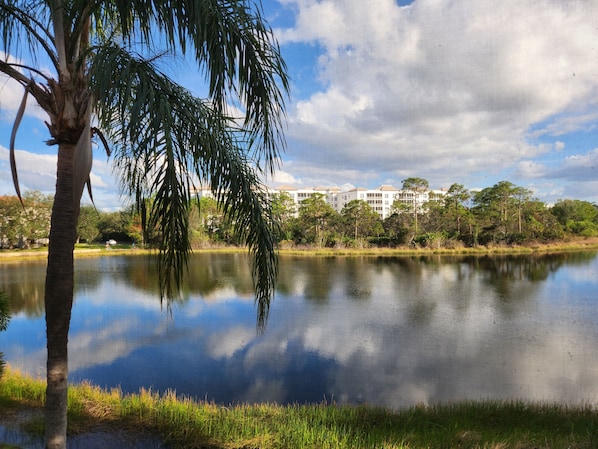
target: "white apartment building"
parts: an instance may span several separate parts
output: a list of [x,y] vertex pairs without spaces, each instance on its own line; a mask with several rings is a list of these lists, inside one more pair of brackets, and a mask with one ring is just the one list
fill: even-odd
[[[270,196],[280,193],[286,193],[298,207],[302,201],[316,194],[322,194],[333,209],[340,213],[346,204],[354,200],[362,200],[367,202],[373,210],[379,214],[382,220],[391,215],[393,202],[398,200],[410,206],[415,203],[418,209],[422,209],[424,204],[429,201],[440,201],[446,193],[446,189],[414,191],[400,189],[387,185],[383,185],[376,189],[356,188],[342,192],[338,187],[327,187],[297,188],[292,186],[285,185],[275,188],[267,188]],[[204,197],[213,197],[212,192],[206,188],[199,188],[192,193],[199,198]]]
[[281,186],[277,188],[268,189],[270,194],[285,193],[291,197],[297,206],[304,200],[312,196],[316,193],[324,195],[327,201],[336,211],[340,213],[346,204],[354,200],[362,200],[367,202],[373,210],[379,214],[382,220],[391,215],[393,202],[398,200],[411,206],[415,203],[419,209],[422,209],[424,204],[429,201],[440,201],[446,193],[446,189],[418,191],[404,190],[387,185],[383,185],[376,189],[356,188],[346,191],[342,191],[336,187],[324,187],[304,188],[300,189],[290,186]]
[[327,203],[331,205],[337,211],[338,196],[340,189],[336,187],[325,187],[303,188],[297,188],[285,185],[277,188],[270,188],[269,193],[270,195],[278,193],[285,193],[291,197],[298,207],[302,201],[311,197],[317,193],[325,196]]

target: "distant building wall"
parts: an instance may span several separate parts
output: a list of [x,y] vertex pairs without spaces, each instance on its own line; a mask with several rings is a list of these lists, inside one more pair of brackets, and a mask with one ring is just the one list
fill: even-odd
[[[440,201],[446,193],[444,189],[419,191],[403,190],[387,185],[383,185],[376,189],[356,188],[345,191],[341,191],[338,187],[326,187],[298,188],[286,185],[275,188],[268,188],[268,195],[272,196],[281,193],[285,193],[293,200],[297,207],[305,200],[316,194],[322,194],[333,209],[340,213],[347,203],[354,200],[364,200],[383,220],[391,215],[393,202],[397,200],[411,206],[415,203],[418,208],[422,209],[424,204],[429,201]],[[213,194],[209,188],[199,188],[192,192],[197,198],[206,197],[214,198]]]

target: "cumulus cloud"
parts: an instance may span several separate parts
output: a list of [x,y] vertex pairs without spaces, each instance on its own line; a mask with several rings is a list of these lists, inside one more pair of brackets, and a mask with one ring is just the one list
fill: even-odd
[[[38,154],[30,151],[16,150],[15,156],[20,188],[22,192],[29,190],[36,190],[48,194],[53,194],[55,190],[56,176],[56,154]],[[96,206],[102,210],[115,210],[122,207],[123,201],[119,192],[110,162],[100,159],[94,159],[91,177],[92,189]],[[0,192],[7,194],[15,194],[9,162],[9,150],[0,144]],[[90,201],[87,192],[84,192],[82,202]]]
[[[20,186],[22,190],[30,189],[45,192],[53,191],[55,185],[56,155],[38,154],[20,150],[15,150],[15,157]],[[0,181],[3,184],[8,184],[12,186],[12,178],[9,163],[9,150],[0,145]]]
[[502,2],[478,1],[418,0],[403,8],[393,0],[362,2],[355,0],[283,0],[284,5],[297,11],[295,26],[276,31],[282,43],[302,43],[321,46],[323,51],[318,60],[322,88],[308,97],[297,101],[292,111],[289,136],[301,144],[291,146],[288,157],[297,162],[304,157],[306,172],[293,172],[298,179],[314,167],[327,167],[327,176],[339,183],[362,178],[342,179],[338,172],[352,168],[371,175],[400,180],[407,176],[425,176],[434,184],[479,182],[480,176],[499,173],[547,151],[534,137],[560,135],[592,126],[596,119],[598,49],[594,44],[598,38],[595,20],[598,16],[598,5],[591,2],[562,3],[550,0],[534,1],[506,0]]
[[[288,147],[282,168],[268,184],[306,186],[337,186],[348,184],[374,188],[383,183],[399,186],[405,177],[416,176],[428,179],[432,188],[447,187],[455,181],[469,188],[484,187],[505,178],[525,187],[551,185],[551,190],[537,190],[542,200],[555,191],[566,191],[579,198],[582,191],[596,196],[577,181],[589,179],[592,172],[573,164],[573,148],[581,158],[594,147],[572,142],[572,134],[594,132],[598,121],[598,40],[598,3],[551,0],[460,0],[416,0],[406,7],[395,0],[278,0],[280,8],[269,13],[282,24],[275,30],[285,57],[289,56],[294,95],[289,105]],[[22,96],[22,86],[0,75],[0,124],[9,127]],[[103,198],[113,209],[121,202],[111,172],[94,161],[92,180],[97,189],[96,199]],[[556,168],[541,162],[548,157],[558,161],[563,170],[556,179],[571,184],[558,186],[549,177]],[[29,179],[23,173],[22,180],[37,189],[54,182],[45,175],[36,175]],[[36,119],[47,119],[31,98],[26,114]],[[9,171],[3,167],[0,189],[10,192]],[[197,88],[199,82],[186,73],[179,78]]]
[[[12,121],[14,118],[24,95],[24,88],[17,82],[5,75],[0,73],[0,120],[7,120]],[[27,105],[26,114],[27,114],[42,120],[47,120],[48,116],[35,102],[33,98],[29,97]],[[10,63],[22,63],[11,56],[7,56],[6,53],[0,51],[0,59],[8,61]]]

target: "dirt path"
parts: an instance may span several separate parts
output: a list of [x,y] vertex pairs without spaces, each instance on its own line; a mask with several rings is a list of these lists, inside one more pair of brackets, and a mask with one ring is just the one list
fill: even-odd
[[[67,443],[67,449],[168,449],[158,439],[145,435],[140,435],[130,431],[112,430],[100,428],[69,437]],[[9,414],[0,417],[0,449],[8,448],[31,449],[44,449],[43,438],[31,436],[21,430],[21,426],[32,420],[39,420],[42,413],[42,410],[31,409]]]

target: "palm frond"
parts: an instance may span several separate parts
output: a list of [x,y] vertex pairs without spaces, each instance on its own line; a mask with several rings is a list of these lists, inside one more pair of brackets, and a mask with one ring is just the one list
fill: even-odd
[[260,4],[244,0],[181,0],[174,2],[164,2],[160,0],[122,0],[110,2],[110,7],[104,8],[93,23],[110,23],[119,30],[126,44],[140,36],[149,49],[165,44],[169,51],[188,53],[194,57],[205,75],[209,90],[209,95],[215,106],[223,112],[229,104],[234,104],[244,111],[244,127],[249,133],[254,158],[270,171],[275,168],[280,154],[285,148],[283,128],[285,97],[289,90],[289,82],[284,61],[270,27],[261,15]]
[[15,145],[16,135],[24,114],[26,107],[27,99],[31,83],[29,83],[26,87],[15,119],[11,133],[9,148],[9,155],[11,171],[14,187],[20,202],[23,204],[18,178],[18,174],[16,166],[15,149]]
[[57,55],[52,46],[53,40],[52,34],[45,25],[49,23],[47,5],[45,1],[37,0],[33,1],[17,0],[0,0],[0,38],[4,45],[4,49],[7,54],[13,53],[18,55],[21,51],[21,46],[25,45],[27,54],[35,59],[38,53],[37,49],[41,47],[57,69],[58,61]]
[[[258,321],[261,325],[265,322],[277,271],[275,247],[268,205],[261,185],[253,167],[255,162],[248,157],[247,134],[210,102],[198,99],[185,89],[171,81],[147,61],[128,54],[122,48],[115,47],[99,52],[91,67],[92,83],[99,107],[98,116],[103,129],[110,130],[107,135],[115,143],[114,156],[117,164],[127,182],[123,187],[137,198],[151,198],[150,223],[158,226],[162,231],[161,242],[162,261],[160,278],[163,289],[168,293],[171,279],[178,281],[184,272],[190,250],[187,221],[192,177],[210,184],[217,194],[226,214],[235,224],[236,230],[245,240],[253,257],[253,271],[258,307]],[[120,77],[105,76],[115,72],[121,73]]]
[[89,182],[89,178],[91,171],[93,159],[91,136],[91,109],[92,101],[90,101],[85,114],[85,126],[77,142],[74,153],[73,166],[73,200],[77,205],[80,202],[85,185],[88,185],[88,191],[90,191]]
[[100,140],[103,146],[107,156],[110,157],[111,153],[111,151],[110,147],[106,138],[99,128],[95,127],[92,127],[91,130],[92,136],[97,136]]

